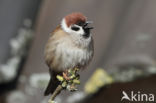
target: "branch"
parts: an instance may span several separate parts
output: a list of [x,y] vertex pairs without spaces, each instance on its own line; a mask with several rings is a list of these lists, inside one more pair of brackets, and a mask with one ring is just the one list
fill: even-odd
[[54,100],[57,95],[61,92],[63,88],[62,85],[58,85],[54,92],[53,93],[49,101],[49,103],[54,103]]
[[59,75],[56,76],[56,78],[60,81],[60,85],[58,85],[58,86],[53,93],[49,101],[49,103],[55,103],[55,101],[54,100],[57,95],[64,89],[66,89],[70,91],[76,91],[77,90],[77,86],[76,85],[80,84],[79,78],[80,78],[79,74],[77,73],[79,69],[77,68],[73,68],[75,69],[69,69],[66,74],[63,72],[63,76]]

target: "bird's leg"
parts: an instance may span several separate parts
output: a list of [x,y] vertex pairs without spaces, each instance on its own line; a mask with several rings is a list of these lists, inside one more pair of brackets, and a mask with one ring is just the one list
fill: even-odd
[[68,71],[66,69],[63,73],[63,77],[67,80],[70,80],[70,77],[68,75]]

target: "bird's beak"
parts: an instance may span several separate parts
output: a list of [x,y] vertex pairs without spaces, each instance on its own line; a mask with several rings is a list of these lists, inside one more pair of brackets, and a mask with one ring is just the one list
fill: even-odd
[[86,21],[86,24],[92,24],[94,22],[92,21]]
[[84,28],[89,29],[93,29],[93,27],[89,26],[88,25],[88,24],[92,24],[94,22],[90,21],[86,21],[86,24],[85,22]]

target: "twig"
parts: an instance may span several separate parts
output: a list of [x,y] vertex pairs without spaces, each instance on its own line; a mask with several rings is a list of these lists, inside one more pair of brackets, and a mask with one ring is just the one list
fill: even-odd
[[55,97],[60,93],[63,88],[62,85],[58,85],[54,92],[53,93],[50,99],[50,101],[54,101]]

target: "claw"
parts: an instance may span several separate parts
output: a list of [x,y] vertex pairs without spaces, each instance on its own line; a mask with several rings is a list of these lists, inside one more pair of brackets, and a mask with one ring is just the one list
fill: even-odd
[[67,74],[67,72],[63,72],[63,76],[66,80],[70,80],[70,79]]

